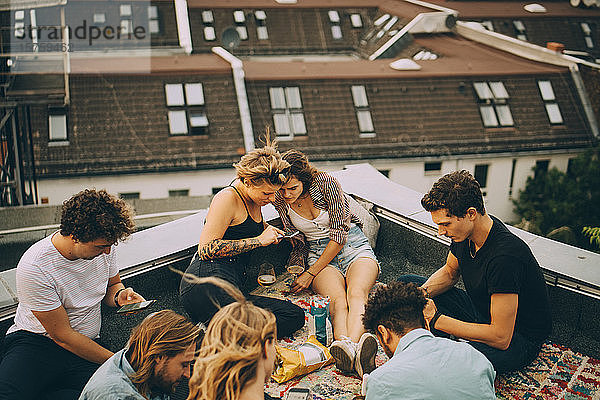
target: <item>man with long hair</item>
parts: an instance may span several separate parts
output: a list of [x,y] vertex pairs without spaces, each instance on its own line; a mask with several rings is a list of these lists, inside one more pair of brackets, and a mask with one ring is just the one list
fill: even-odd
[[103,190],[84,190],[63,203],[60,230],[32,245],[21,257],[16,270],[16,283],[19,302],[14,322],[7,332],[4,342],[4,354],[0,366],[0,398],[4,400],[53,399],[76,399],[87,381],[100,364],[114,354],[95,341],[99,336],[101,321],[101,302],[112,307],[143,301],[143,297],[121,283],[113,247],[118,241],[123,240],[133,232],[134,227],[132,210],[124,201],[109,194]]
[[376,334],[385,352],[391,359],[372,372],[367,379],[366,400],[392,400],[396,399],[433,400],[441,399],[460,400],[476,400],[495,399],[494,385],[495,373],[491,364],[482,354],[466,343],[435,337],[425,327],[423,311],[427,301],[422,291],[413,283],[394,282],[386,287],[381,287],[371,296],[366,305],[363,320],[364,325],[367,330]]
[[[433,222],[438,225],[438,234],[449,237],[452,241],[446,263],[426,280],[420,277],[407,279],[420,284],[431,300],[425,310],[425,317],[435,335],[450,335],[467,340],[490,360],[498,373],[521,369],[535,359],[552,328],[552,320],[546,284],[540,266],[526,243],[514,234],[497,218],[486,213],[479,184],[467,170],[453,172],[440,178],[422,199],[421,204],[431,215]],[[453,287],[461,276],[467,291]]]
[[190,367],[193,360],[200,329],[182,316],[170,310],[162,310],[146,317],[132,332],[126,348],[116,353],[103,364],[94,374],[85,387],[79,399],[84,400],[109,400],[114,399],[143,400],[167,400],[182,380],[190,378]]

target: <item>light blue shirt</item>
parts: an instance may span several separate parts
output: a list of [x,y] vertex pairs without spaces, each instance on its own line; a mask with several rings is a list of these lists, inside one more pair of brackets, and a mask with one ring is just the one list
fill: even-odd
[[[135,373],[125,356],[126,348],[116,353],[105,362],[98,369],[92,376],[84,388],[78,400],[146,400],[139,392],[129,377]],[[170,396],[164,394],[151,397],[151,400],[169,400]]]
[[424,400],[428,399],[435,400],[443,399],[472,400],[496,399],[494,387],[495,372],[492,365],[483,354],[465,342],[456,342],[448,339],[435,337],[427,329],[414,329],[401,338],[392,358],[367,377],[366,400],[403,400],[412,399]]

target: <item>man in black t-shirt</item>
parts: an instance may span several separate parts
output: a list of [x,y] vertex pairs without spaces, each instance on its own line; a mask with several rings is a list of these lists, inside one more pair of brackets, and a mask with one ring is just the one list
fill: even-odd
[[[467,340],[490,360],[498,372],[514,371],[528,365],[539,353],[541,345],[551,332],[552,322],[546,284],[540,267],[527,244],[508,230],[500,220],[486,213],[479,184],[469,172],[463,170],[448,174],[439,179],[421,201],[422,206],[431,213],[432,219],[438,226],[438,234],[448,236],[452,241],[445,265],[427,279],[413,276],[404,276],[401,280],[421,283],[421,287],[431,299],[423,313],[433,333],[440,336],[450,335]],[[453,287],[461,275],[467,292]]]

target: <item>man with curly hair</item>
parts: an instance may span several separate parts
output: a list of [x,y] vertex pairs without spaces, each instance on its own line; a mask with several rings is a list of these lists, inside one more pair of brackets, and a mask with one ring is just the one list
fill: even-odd
[[[451,172],[439,179],[422,199],[421,204],[431,215],[433,222],[438,225],[438,234],[449,237],[452,241],[445,265],[427,279],[420,277],[404,277],[400,279],[419,283],[431,300],[425,310],[425,316],[434,334],[465,339],[488,358],[499,373],[521,369],[535,359],[552,328],[552,320],[546,284],[540,266],[526,243],[515,235],[497,218],[486,213],[482,194],[478,183],[467,170]],[[462,276],[466,291],[453,287]]]
[[84,190],[63,203],[60,230],[34,244],[24,253],[17,266],[16,283],[19,302],[14,323],[7,332],[4,342],[4,356],[0,364],[0,398],[9,400],[44,399],[76,399],[89,378],[101,363],[114,354],[96,342],[99,335],[101,322],[101,302],[113,307],[143,301],[143,297],[121,283],[119,271],[112,248],[118,241],[123,240],[133,232],[134,227],[132,210],[124,201],[108,194],[105,190]]
[[422,290],[413,283],[394,282],[387,286],[379,288],[368,300],[363,317],[363,324],[368,331],[375,333],[390,360],[369,375],[366,382],[366,400],[390,400],[394,399],[415,400],[436,400],[440,399],[459,400],[483,400],[496,398],[494,388],[495,372],[490,362],[482,354],[466,343],[453,341],[449,339],[436,337],[426,328],[423,311],[427,301]]

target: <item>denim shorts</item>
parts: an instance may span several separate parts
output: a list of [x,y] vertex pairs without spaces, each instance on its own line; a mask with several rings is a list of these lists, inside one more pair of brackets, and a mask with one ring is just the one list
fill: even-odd
[[[368,258],[372,259],[377,263],[379,269],[379,264],[373,251],[369,244],[368,240],[358,225],[354,225],[350,230],[346,242],[341,250],[332,260],[329,264],[339,270],[345,276],[350,265],[359,258]],[[308,266],[312,266],[318,259],[325,249],[330,240],[329,238],[324,238],[311,241],[308,241],[309,251],[307,260]]]

